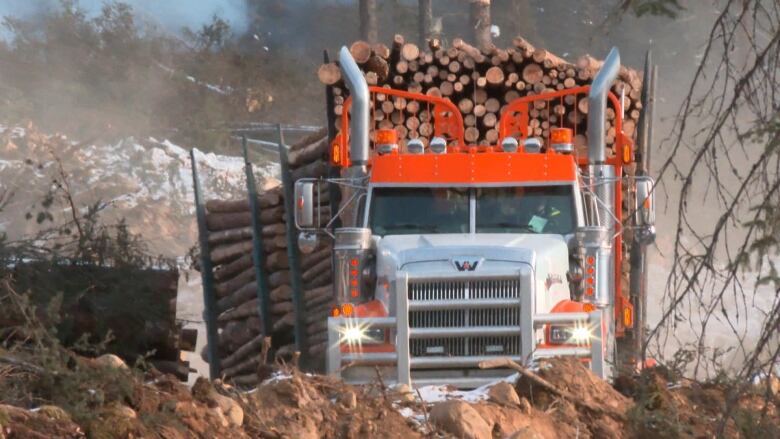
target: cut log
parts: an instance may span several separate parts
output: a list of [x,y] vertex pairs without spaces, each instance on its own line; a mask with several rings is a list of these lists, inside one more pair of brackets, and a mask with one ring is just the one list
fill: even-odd
[[330,285],[332,281],[331,272],[329,271],[325,271],[312,279],[308,281],[304,282],[304,288],[308,289],[311,288],[322,287],[320,286]]
[[288,301],[292,299],[292,290],[291,286],[287,285],[282,285],[276,288],[271,291],[269,295],[272,302]]
[[522,71],[521,76],[523,80],[526,84],[535,84],[542,80],[544,73],[543,69],[539,65],[534,63],[530,63],[524,67]]
[[307,267],[318,263],[324,259],[330,257],[332,253],[332,247],[330,244],[326,244],[324,247],[312,253],[306,255],[302,255],[301,260],[301,267]]
[[289,285],[291,277],[290,276],[290,272],[287,270],[281,270],[270,274],[268,279],[270,288],[276,288],[280,286],[285,284]]
[[337,64],[333,63],[328,63],[320,66],[317,73],[319,79],[322,84],[331,86],[336,84],[341,81],[341,72],[340,68]]
[[270,311],[272,314],[279,315],[284,315],[285,313],[292,312],[294,309],[292,302],[286,301],[284,302],[279,302],[271,304]]
[[318,160],[316,161],[301,167],[291,172],[293,181],[297,180],[301,178],[313,178],[326,177],[328,169],[327,163],[323,160]]
[[409,62],[414,61],[419,57],[420,53],[418,46],[412,43],[405,43],[401,49],[401,58]]
[[327,258],[313,266],[306,269],[301,276],[304,281],[310,280],[324,272],[330,270],[331,266],[331,258]]
[[390,72],[390,68],[388,62],[383,58],[375,55],[370,57],[366,64],[366,71],[376,74],[377,82],[380,83],[384,82],[388,77]]
[[249,226],[251,223],[251,217],[250,212],[246,211],[247,212],[225,213],[207,213],[206,220],[208,230],[213,231],[218,231],[230,229],[234,229]]
[[218,316],[218,322],[226,322],[232,320],[243,319],[252,316],[256,316],[258,313],[258,301],[256,298],[245,302],[237,307],[227,311],[223,313]]
[[288,313],[274,323],[272,328],[275,333],[279,332],[286,328],[294,327],[295,318],[293,313]]
[[246,253],[239,258],[229,263],[218,266],[214,271],[215,280],[222,281],[229,279],[239,274],[243,271],[253,266],[253,258],[251,253]]
[[252,282],[243,286],[238,290],[227,296],[222,298],[217,301],[217,310],[221,313],[233,308],[237,307],[250,300],[257,297],[257,286],[256,282]]
[[288,156],[289,164],[293,167],[297,167],[305,164],[317,159],[322,159],[328,154],[329,144],[327,137],[323,137],[318,141],[299,149],[290,152]]
[[266,267],[270,270],[275,271],[289,268],[289,262],[288,255],[286,250],[281,250],[265,256]]
[[474,106],[474,102],[470,99],[468,98],[464,98],[459,101],[458,104],[459,109],[463,115],[473,112],[472,111]]
[[216,246],[222,244],[228,244],[249,239],[253,236],[251,227],[244,227],[242,228],[225,230],[223,231],[209,233],[208,239],[211,246]]
[[390,56],[390,48],[384,44],[381,43],[377,43],[372,46],[372,49],[375,55],[385,60],[388,60]]
[[216,266],[236,259],[248,253],[251,253],[253,246],[252,240],[248,240],[232,244],[218,246],[211,252],[210,256],[212,261]]
[[354,41],[354,43],[350,46],[349,50],[351,54],[355,61],[359,64],[363,64],[367,62],[371,56],[372,52],[371,45],[364,41]]
[[222,369],[234,366],[251,354],[259,351],[264,342],[264,335],[258,335],[237,349],[230,355],[221,360]]
[[[222,375],[229,380],[232,378],[242,375],[248,378],[250,372],[256,371],[258,366],[260,363],[260,353],[254,353],[233,367],[225,368],[223,366]],[[255,380],[257,380],[257,376],[255,374]]]
[[249,283],[255,281],[255,268],[252,266],[239,274],[233,278],[221,283],[217,283],[215,287],[216,293],[218,297],[225,297]]

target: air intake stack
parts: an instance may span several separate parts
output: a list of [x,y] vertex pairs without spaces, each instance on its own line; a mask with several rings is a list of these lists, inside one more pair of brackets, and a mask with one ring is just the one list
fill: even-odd
[[[352,98],[352,104],[349,132],[349,151],[351,166],[345,170],[344,177],[351,180],[355,180],[353,185],[346,185],[343,189],[343,203],[354,203],[355,187],[360,187],[362,182],[367,176],[367,165],[369,154],[369,122],[370,112],[369,108],[370,102],[368,86],[363,75],[347,47],[343,46],[339,54],[339,60],[343,76]],[[344,209],[345,205],[341,205],[342,215],[341,213],[342,224],[346,227],[358,227],[358,219],[357,202],[350,208]]]

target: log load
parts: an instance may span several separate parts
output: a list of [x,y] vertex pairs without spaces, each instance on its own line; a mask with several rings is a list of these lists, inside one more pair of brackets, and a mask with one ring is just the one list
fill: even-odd
[[[447,49],[439,39],[429,39],[427,47],[419,47],[396,34],[389,51],[376,50],[365,43],[359,42],[361,58],[356,60],[371,84],[376,86],[414,92],[451,99],[464,117],[466,143],[470,145],[497,144],[498,140],[498,123],[508,104],[518,98],[589,85],[602,63],[586,54],[573,64],[544,49],[537,48],[521,37],[514,38],[512,47],[502,49],[484,41],[477,48],[456,37]],[[414,100],[393,98],[379,94],[372,101],[373,128],[394,128],[402,139],[420,138],[426,145],[433,132],[433,121],[428,107]],[[530,110],[528,134],[543,140],[548,138],[551,127],[561,126],[574,129],[581,154],[586,150],[587,97],[583,94],[545,103],[539,100]],[[611,90],[619,99],[623,95],[624,133],[633,137],[642,105],[640,100],[642,81],[639,72],[623,66]],[[337,115],[343,114],[343,103],[349,92],[339,74],[320,74],[322,83],[332,86],[337,99],[334,110]],[[607,144],[611,147],[615,144],[614,114],[619,110],[609,104],[606,137]],[[321,71],[329,72],[336,69],[338,62],[322,65]],[[380,59],[387,63],[379,63],[371,59]]]
[[[258,368],[262,338],[258,314],[257,281],[252,257],[253,243],[250,206],[247,199],[215,199],[206,201],[206,216],[216,285],[219,334],[219,350],[222,360],[222,376],[240,386],[251,386],[257,383],[252,372]],[[287,252],[286,221],[283,191],[279,185],[258,194],[265,265],[269,287],[272,349],[279,355],[285,353],[289,356],[294,350],[292,332],[294,321],[293,295]],[[315,252],[301,256],[304,301],[307,311],[305,332],[311,336],[309,352],[322,358],[325,342],[321,335],[332,303],[331,278],[332,243],[323,239]],[[288,155],[291,169],[295,178],[319,176],[327,168],[328,138],[324,130],[313,134],[292,146]],[[389,58],[390,49],[379,45],[372,47],[358,44],[353,46],[354,53],[367,58],[367,64],[378,53],[387,52],[382,60]],[[330,217],[328,192],[324,192],[318,200],[322,217],[326,220]],[[336,75],[325,67],[321,71]],[[382,69],[381,62],[372,63]],[[408,58],[414,54],[406,49]]]

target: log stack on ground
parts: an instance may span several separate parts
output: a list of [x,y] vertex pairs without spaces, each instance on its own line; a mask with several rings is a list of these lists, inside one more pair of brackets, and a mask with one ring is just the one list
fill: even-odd
[[[258,311],[257,286],[252,254],[253,244],[250,207],[247,199],[231,200],[214,199],[206,202],[206,216],[216,285],[221,365],[223,378],[240,385],[251,386],[257,382],[263,339]],[[289,260],[287,250],[286,221],[282,186],[276,186],[258,194],[258,202],[266,272],[268,276],[273,349],[279,356],[290,355],[294,352],[293,328],[295,320]],[[331,258],[332,242],[322,239],[315,252],[300,256],[307,325],[305,330],[309,336],[309,354],[315,357],[325,352],[324,323],[332,304],[331,283]],[[327,132],[322,130],[302,140],[290,148],[289,159],[293,179],[325,176],[328,147]],[[325,192],[317,201],[323,207],[320,211],[323,222],[329,219],[329,194]]]
[[[472,145],[496,144],[498,140],[499,121],[509,103],[518,98],[589,85],[602,62],[585,55],[573,64],[543,49],[537,48],[521,37],[514,38],[512,47],[502,49],[490,44],[477,48],[456,37],[448,48],[438,39],[428,39],[428,47],[421,48],[396,34],[388,52],[387,46],[356,42],[351,48],[370,85],[421,93],[449,99],[458,107],[464,118],[466,143]],[[420,138],[426,145],[433,132],[431,112],[426,105],[416,101],[378,94],[372,101],[373,129],[396,129],[400,139]],[[530,110],[528,131],[530,136],[548,139],[550,128],[560,126],[575,129],[575,145],[583,152],[587,139],[584,134],[587,126],[587,98],[585,94],[546,101],[537,101]],[[641,74],[623,66],[611,90],[619,100],[623,96],[624,131],[629,137],[634,137],[642,104],[640,99],[642,83]],[[319,77],[323,83],[332,87],[335,97],[335,114],[341,118],[348,91],[340,75],[337,62],[321,66]],[[614,122],[617,109],[608,104],[606,139],[608,146],[614,146],[616,137]]]

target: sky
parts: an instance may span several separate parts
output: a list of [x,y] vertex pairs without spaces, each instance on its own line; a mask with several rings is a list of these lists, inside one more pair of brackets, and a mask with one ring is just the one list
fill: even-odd
[[[131,5],[136,14],[148,20],[155,22],[172,31],[177,32],[186,26],[194,29],[210,21],[215,14],[228,21],[233,29],[238,32],[244,30],[248,24],[248,15],[245,0],[121,0]],[[10,16],[21,17],[28,17],[46,9],[58,7],[59,0],[0,0],[0,17]],[[77,0],[78,5],[82,7],[90,15],[96,15],[107,0]]]

